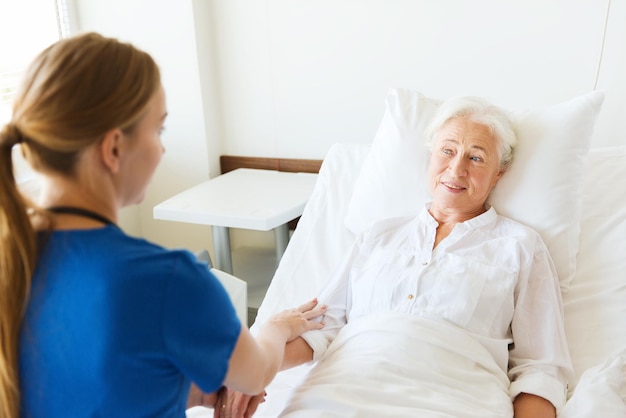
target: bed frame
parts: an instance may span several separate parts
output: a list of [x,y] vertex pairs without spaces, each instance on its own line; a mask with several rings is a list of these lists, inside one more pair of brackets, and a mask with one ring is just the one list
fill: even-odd
[[226,155],[221,155],[220,160],[221,175],[238,168],[249,168],[275,170],[285,172],[295,172],[318,173],[322,164],[322,160],[310,159],[292,159],[276,158],[254,157]]

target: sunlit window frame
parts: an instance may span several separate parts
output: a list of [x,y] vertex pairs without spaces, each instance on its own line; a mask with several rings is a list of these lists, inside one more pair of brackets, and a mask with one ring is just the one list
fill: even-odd
[[[59,39],[66,38],[77,32],[77,17],[75,0],[50,0],[55,2],[56,18]],[[18,147],[14,147],[13,160],[16,179],[22,190],[28,195],[34,197],[38,189],[38,183],[35,174],[21,157]],[[0,87],[0,100],[6,103],[11,101],[16,88],[23,74],[22,70],[14,72],[6,72],[0,75],[5,81],[9,79],[10,83],[3,83]],[[0,120],[0,125],[9,122],[6,120]]]
[[[59,39],[68,37],[77,32],[76,5],[75,0],[50,0],[55,3],[56,17]],[[6,103],[10,102],[23,73],[22,71],[10,71],[0,73],[0,80],[4,80],[0,84],[0,103]],[[5,123],[5,120],[0,120],[0,123]]]
[[75,0],[55,0],[56,4],[58,26],[60,38],[66,38],[77,32],[77,26],[76,5]]

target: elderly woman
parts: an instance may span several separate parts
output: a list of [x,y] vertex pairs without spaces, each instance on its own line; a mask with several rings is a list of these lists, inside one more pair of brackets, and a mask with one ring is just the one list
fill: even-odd
[[[427,131],[430,154],[428,177],[432,199],[415,217],[383,220],[358,237],[349,254],[318,299],[329,306],[324,318],[325,328],[308,332],[288,344],[284,368],[323,358],[330,344],[346,326],[360,320],[371,321],[392,311],[429,321],[441,335],[460,331],[483,348],[496,366],[490,373],[504,377],[489,390],[475,399],[462,399],[467,403],[466,416],[555,418],[557,409],[564,404],[567,380],[571,374],[571,365],[563,326],[562,305],[557,276],[547,249],[536,231],[500,215],[486,203],[491,191],[511,163],[516,137],[509,117],[500,109],[478,98],[455,98],[444,103]],[[302,401],[308,395],[296,392],[283,416],[297,416],[298,409],[308,409],[307,416],[329,416],[326,411],[317,409],[316,403]],[[233,397],[235,416],[255,410],[260,397],[250,399],[238,395]],[[423,368],[432,368],[433,376],[443,373],[436,363],[437,353],[419,351],[414,353],[416,361],[424,361]],[[426,409],[407,411],[405,416],[456,416],[448,411]],[[415,380],[411,396],[432,396],[437,390],[428,392]],[[317,365],[306,379],[318,379]],[[450,403],[461,403],[459,399],[449,399]],[[406,329],[406,333],[419,332],[415,329]]]

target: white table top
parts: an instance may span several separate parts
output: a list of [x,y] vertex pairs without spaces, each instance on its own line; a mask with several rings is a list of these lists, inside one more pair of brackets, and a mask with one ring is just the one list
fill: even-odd
[[266,231],[277,227],[301,215],[310,196],[317,178],[317,173],[294,173],[254,169],[240,168],[197,185],[159,204],[152,209],[154,219]]

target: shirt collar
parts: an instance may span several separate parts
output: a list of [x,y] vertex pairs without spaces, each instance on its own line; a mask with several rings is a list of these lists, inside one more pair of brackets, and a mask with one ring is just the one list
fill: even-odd
[[[498,215],[494,207],[487,204],[488,208],[487,211],[475,217],[460,223],[456,224],[454,229],[461,231],[461,232],[486,226],[492,225],[496,222]],[[418,216],[420,220],[432,225],[436,228],[438,226],[438,222],[433,218],[429,211],[431,205],[431,201],[423,207]]]

